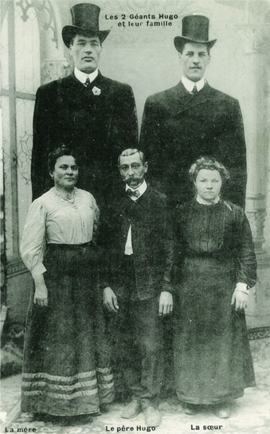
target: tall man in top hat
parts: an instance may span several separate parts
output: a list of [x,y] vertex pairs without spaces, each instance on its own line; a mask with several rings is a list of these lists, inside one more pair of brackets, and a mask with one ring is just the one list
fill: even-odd
[[205,79],[204,74],[210,60],[210,50],[216,41],[208,38],[209,21],[206,16],[185,16],[182,21],[182,36],[175,36],[174,45],[177,50],[182,68],[182,78],[179,84],[169,89],[151,96],[147,99],[144,110],[141,137],[141,146],[150,162],[149,177],[156,186],[167,195],[172,207],[178,202],[184,202],[189,199],[193,193],[188,177],[188,170],[194,160],[202,156],[211,156],[222,162],[229,169],[231,176],[231,182],[226,185],[223,192],[225,198],[241,206],[245,205],[246,171],[246,152],[243,123],[240,107],[237,100],[211,87]]
[[62,144],[67,145],[75,151],[80,160],[80,177],[78,186],[93,193],[99,203],[104,202],[104,198],[112,188],[112,180],[117,178],[113,172],[118,170],[115,163],[120,152],[128,145],[132,147],[136,145],[137,139],[137,118],[134,97],[131,87],[105,77],[100,72],[98,68],[103,42],[110,32],[109,30],[99,30],[99,20],[100,8],[94,4],[82,3],[71,8],[72,24],[64,27],[62,31],[63,41],[69,49],[74,62],[75,68],[71,75],[40,87],[37,92],[34,115],[33,132],[32,173],[33,200],[50,188],[47,166],[47,156],[50,151]]

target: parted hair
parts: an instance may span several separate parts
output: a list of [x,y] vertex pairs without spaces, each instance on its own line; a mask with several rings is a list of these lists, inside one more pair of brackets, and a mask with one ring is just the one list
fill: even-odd
[[135,148],[129,148],[121,152],[118,158],[118,166],[120,166],[120,159],[121,157],[130,156],[135,154],[138,153],[143,164],[145,164],[145,157],[143,152]]
[[73,156],[76,162],[77,159],[72,150],[65,145],[61,145],[51,152],[49,153],[48,158],[48,167],[49,173],[53,172],[54,170],[57,159],[63,156]]
[[225,168],[223,164],[217,161],[216,159],[208,157],[202,157],[198,159],[197,159],[195,163],[190,167],[189,172],[189,177],[192,182],[195,182],[198,174],[200,170],[204,169],[209,170],[217,170],[220,174],[223,183],[230,178],[230,176],[229,171]]

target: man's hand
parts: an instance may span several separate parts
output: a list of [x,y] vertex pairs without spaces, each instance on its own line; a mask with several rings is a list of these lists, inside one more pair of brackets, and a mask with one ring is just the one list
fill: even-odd
[[247,306],[248,294],[236,289],[233,294],[232,297],[231,302],[232,306],[235,302],[235,310],[245,309]]
[[119,308],[116,295],[110,287],[106,287],[103,291],[103,303],[106,308],[110,311],[113,312],[117,312]]
[[164,292],[161,292],[159,302],[159,316],[162,316],[171,313],[173,309],[173,301],[172,294],[166,291],[162,291]]
[[34,278],[35,288],[34,299],[34,303],[39,305],[42,306],[48,306],[48,294],[47,287],[46,287],[43,275],[42,273],[41,275]]

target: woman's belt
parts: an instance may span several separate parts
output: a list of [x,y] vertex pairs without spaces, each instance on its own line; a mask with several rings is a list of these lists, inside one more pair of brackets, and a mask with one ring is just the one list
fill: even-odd
[[81,244],[69,244],[47,243],[47,247],[49,248],[70,249],[78,250],[79,249],[92,247],[98,249],[98,247],[95,242],[91,240],[91,241]]
[[[53,262],[58,262],[59,266],[65,268],[67,272],[73,274],[83,268],[87,273],[87,267],[97,266],[98,262],[99,263],[102,251],[93,241],[81,244],[66,244],[48,243],[46,247],[46,251],[45,256],[46,262],[53,266]],[[47,269],[45,262],[44,264]]]

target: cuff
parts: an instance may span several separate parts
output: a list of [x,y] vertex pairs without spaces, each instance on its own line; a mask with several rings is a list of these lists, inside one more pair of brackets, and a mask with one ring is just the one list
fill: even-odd
[[249,288],[246,284],[242,282],[238,282],[236,285],[235,291],[239,291],[248,295],[249,295]]
[[172,284],[171,286],[171,283],[165,281],[164,283],[163,281],[162,288],[161,292],[165,292],[163,291],[171,293],[175,292],[172,290],[174,289]]
[[246,284],[242,282],[238,282],[236,285],[236,288],[234,289],[242,291],[247,291],[249,289],[247,285],[248,284]]

